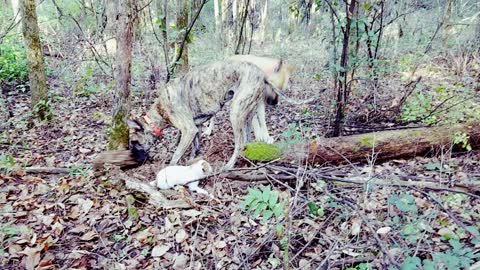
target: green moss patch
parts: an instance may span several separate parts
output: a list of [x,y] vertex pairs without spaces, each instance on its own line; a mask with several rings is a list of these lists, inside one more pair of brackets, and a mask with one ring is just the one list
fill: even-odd
[[268,144],[261,142],[254,142],[247,144],[243,153],[246,158],[252,161],[261,161],[265,162],[272,161],[277,159],[282,158],[282,152],[280,148],[276,145],[272,144]]

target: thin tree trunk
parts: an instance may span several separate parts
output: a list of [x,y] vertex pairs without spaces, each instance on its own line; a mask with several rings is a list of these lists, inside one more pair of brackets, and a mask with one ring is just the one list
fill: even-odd
[[448,46],[449,32],[451,27],[450,23],[450,19],[452,12],[452,5],[454,0],[447,0],[447,1],[444,14],[442,37],[442,44],[444,49],[446,49]]
[[130,94],[131,72],[133,28],[133,21],[135,17],[133,13],[133,8],[135,5],[135,0],[118,0],[117,5],[117,36],[118,46],[116,54],[116,60],[114,73],[115,83],[114,103],[112,125],[110,136],[109,150],[128,149],[129,143],[129,130],[124,120],[130,115]]
[[221,18],[220,13],[219,0],[214,0],[214,7],[215,25],[215,30],[217,34],[221,33]]
[[11,0],[12,9],[13,11],[13,15],[15,19],[15,24],[19,24],[22,20],[22,13],[20,9],[20,0]]
[[27,52],[27,57],[29,64],[29,79],[30,89],[32,93],[32,109],[36,107],[41,102],[46,103],[43,106],[37,108],[39,118],[43,120],[46,118],[46,105],[48,99],[47,92],[47,79],[45,73],[45,66],[42,51],[36,12],[36,7],[35,0],[21,0],[21,9],[23,20],[23,33],[25,45]]
[[[477,16],[475,32],[475,40],[474,44],[480,44],[480,14],[477,15]],[[477,46],[476,52],[480,52],[480,46]],[[479,6],[480,8],[480,3]]]
[[[178,4],[179,12],[177,16],[177,30],[183,30],[183,33],[185,33],[188,26],[188,19],[189,15],[188,0],[179,0],[177,4]],[[180,60],[180,64],[175,67],[177,68],[176,72],[180,75],[188,72],[189,67],[188,54],[188,42],[185,42],[182,54]],[[179,35],[176,44],[176,54],[178,54],[182,41],[182,36],[184,35]]]
[[236,20],[235,22],[236,14],[236,1],[232,0],[222,0],[222,29],[222,41],[223,45],[228,53],[229,54],[233,53],[235,49],[236,33]]
[[261,14],[260,27],[260,40],[262,43],[265,42],[266,34],[266,30],[268,11],[268,0],[263,0],[264,2],[263,9]]
[[343,43],[341,56],[340,63],[340,68],[338,84],[337,93],[335,122],[334,126],[333,137],[340,136],[343,122],[344,118],[344,111],[347,100],[348,92],[349,87],[348,86],[347,76],[348,72],[348,58],[351,27],[352,21],[352,17],[354,13],[357,2],[357,0],[351,0],[350,5],[346,4],[346,24],[343,30]]

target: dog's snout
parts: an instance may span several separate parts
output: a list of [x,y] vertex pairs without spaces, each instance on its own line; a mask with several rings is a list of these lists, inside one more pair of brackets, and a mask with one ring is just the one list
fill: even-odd
[[267,104],[269,105],[273,105],[273,106],[278,104],[278,95],[273,96],[275,97],[267,96],[266,101]]

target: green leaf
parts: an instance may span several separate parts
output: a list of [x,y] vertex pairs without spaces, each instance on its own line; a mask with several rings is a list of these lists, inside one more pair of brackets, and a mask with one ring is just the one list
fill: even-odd
[[278,192],[272,192],[270,197],[268,201],[268,203],[271,209],[273,209],[277,203],[279,194]]
[[276,226],[276,230],[277,238],[281,238],[281,237],[283,233],[283,227],[281,223],[277,223]]
[[255,210],[254,215],[253,213],[254,218],[256,218],[267,208],[267,204],[263,202],[261,202]]
[[312,201],[308,203],[309,210],[311,215],[315,216],[316,218],[319,214],[319,209],[317,205]]
[[278,204],[273,208],[273,212],[276,218],[279,219],[282,215],[285,207],[285,203],[280,203]]
[[423,270],[436,270],[436,266],[435,263],[429,260],[425,259],[424,261],[423,259]]
[[407,257],[401,267],[402,270],[408,270],[421,269],[421,260],[417,257]]
[[269,200],[271,191],[270,186],[268,186],[263,189],[262,198],[264,202],[268,202]]
[[259,199],[263,198],[262,197],[262,193],[259,189],[255,188],[256,189],[249,189],[249,194],[250,194],[256,198]]
[[369,11],[371,9],[372,5],[371,3],[365,3],[363,6],[363,7],[365,11]]
[[250,204],[248,208],[249,208],[250,211],[252,211],[256,209],[261,202],[261,201],[256,198],[254,198],[254,199],[251,204]]
[[424,165],[425,169],[431,171],[437,170],[441,170],[441,164],[437,163],[428,163]]
[[266,210],[264,214],[263,219],[262,218],[263,223],[267,223],[267,222],[273,215],[273,211],[269,210]]

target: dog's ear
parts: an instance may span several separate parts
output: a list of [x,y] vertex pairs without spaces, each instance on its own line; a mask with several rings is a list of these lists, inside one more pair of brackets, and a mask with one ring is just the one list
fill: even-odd
[[275,66],[274,72],[279,72],[282,68],[284,60],[281,58],[279,61],[279,62],[276,67]]

